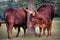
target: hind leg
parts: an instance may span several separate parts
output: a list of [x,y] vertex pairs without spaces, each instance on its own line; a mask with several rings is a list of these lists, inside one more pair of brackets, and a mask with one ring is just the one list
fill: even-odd
[[26,33],[26,29],[24,29],[24,36]]
[[11,39],[12,38],[12,34],[13,24],[9,24],[11,25],[8,25],[7,30],[8,34],[8,38]]
[[24,36],[26,33],[26,29],[28,28],[23,28],[24,30]]
[[22,27],[24,31],[24,36],[26,33],[27,26],[25,25],[23,26]]
[[47,29],[48,35],[46,36],[51,36],[51,28],[52,26],[51,25],[47,27]]
[[35,27],[33,27],[33,31],[36,36]]
[[43,28],[39,27],[40,31],[40,36],[42,36],[42,29]]
[[7,30],[8,35],[8,39],[11,39],[12,38],[12,34],[13,24],[12,23],[8,24],[7,20],[6,22]]
[[45,35],[46,28],[43,28],[43,35]]
[[16,37],[18,37],[20,32],[20,27],[18,27],[18,31]]
[[51,36],[51,27],[48,27],[47,29],[48,35],[46,36]]

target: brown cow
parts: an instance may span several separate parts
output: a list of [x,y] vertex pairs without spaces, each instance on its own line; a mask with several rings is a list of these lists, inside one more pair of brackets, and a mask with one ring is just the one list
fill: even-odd
[[16,36],[17,38],[19,36],[20,28],[21,26],[24,30],[24,34],[25,34],[27,26],[27,14],[25,10],[24,9],[24,8],[15,9],[11,8],[7,9],[4,13],[4,15],[5,21],[7,26],[8,38],[12,38],[12,30],[14,26],[15,29],[18,28],[18,32]]
[[[52,21],[52,20],[54,16],[54,9],[53,5],[45,4],[41,5],[37,10],[37,11],[34,12],[36,13],[32,15],[31,13],[31,19],[30,17],[31,21],[30,19],[30,25],[29,23],[30,27],[32,27],[39,26],[40,30],[40,36],[42,36],[42,30],[43,28],[43,33],[45,36],[45,31],[47,28],[48,34],[47,36],[50,36],[51,34]],[[34,28],[34,30],[35,30],[35,29]]]

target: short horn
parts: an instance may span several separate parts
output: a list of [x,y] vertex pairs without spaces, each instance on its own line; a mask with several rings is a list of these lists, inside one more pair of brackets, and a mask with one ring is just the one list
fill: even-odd
[[34,12],[33,16],[36,16],[38,14],[37,10],[34,10]]
[[34,10],[37,15],[38,13],[38,11],[36,9]]

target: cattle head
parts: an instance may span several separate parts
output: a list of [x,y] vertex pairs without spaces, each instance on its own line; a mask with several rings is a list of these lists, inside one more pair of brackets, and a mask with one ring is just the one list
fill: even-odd
[[36,16],[38,14],[37,10],[32,11],[28,9],[23,8],[25,9],[24,10],[33,16]]

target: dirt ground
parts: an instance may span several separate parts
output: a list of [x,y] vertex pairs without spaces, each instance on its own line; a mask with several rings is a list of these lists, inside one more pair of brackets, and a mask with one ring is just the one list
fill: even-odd
[[[17,30],[13,29],[13,33],[12,34],[13,36],[11,40],[60,40],[60,20],[53,20],[52,27],[52,36],[48,37],[44,36],[40,37],[36,35],[37,36],[31,36],[33,35],[29,36],[24,36],[23,33],[23,29],[21,27],[21,31],[18,38],[15,37],[17,32]],[[4,24],[3,23],[0,29],[0,40],[9,40],[7,37],[6,25]],[[36,31],[36,33],[39,34],[39,28],[37,26]],[[46,33],[47,33],[47,32],[46,31]]]

